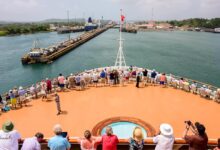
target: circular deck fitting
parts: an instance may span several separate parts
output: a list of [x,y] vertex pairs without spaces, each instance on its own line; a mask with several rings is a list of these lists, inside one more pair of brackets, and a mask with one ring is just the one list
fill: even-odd
[[154,136],[156,132],[154,128],[148,123],[147,123],[144,121],[143,120],[131,117],[112,117],[114,118],[109,118],[102,121],[95,125],[95,126],[92,130],[92,134],[95,136],[100,136],[102,132],[105,127],[114,123],[123,122],[128,122],[133,123],[143,128],[146,132],[148,137],[150,137]]

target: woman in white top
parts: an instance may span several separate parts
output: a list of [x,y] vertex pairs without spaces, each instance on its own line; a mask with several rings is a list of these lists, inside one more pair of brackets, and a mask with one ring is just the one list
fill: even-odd
[[156,145],[155,150],[172,150],[173,148],[174,141],[173,130],[172,126],[168,124],[164,123],[165,124],[161,124],[160,127],[160,132],[157,136],[153,138],[153,142],[157,144]]

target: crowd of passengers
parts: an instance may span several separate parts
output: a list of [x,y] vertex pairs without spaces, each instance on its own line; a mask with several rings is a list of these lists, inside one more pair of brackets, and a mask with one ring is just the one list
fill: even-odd
[[66,77],[61,74],[57,77],[52,79],[45,78],[47,79],[41,81],[34,84],[29,88],[24,89],[21,85],[19,88],[15,87],[8,92],[3,99],[0,94],[0,105],[3,111],[8,111],[11,109],[16,109],[19,105],[19,107],[26,106],[26,102],[33,98],[37,98],[41,95],[42,99],[47,99],[47,95],[55,91],[62,91],[74,89],[83,90],[89,86],[115,86],[119,85],[123,86],[127,83],[131,83],[136,81],[136,87],[142,87],[150,85],[160,85],[164,87],[169,86],[180,89],[197,94],[203,97],[211,99],[219,103],[220,101],[220,89],[213,91],[210,86],[203,85],[201,88],[195,81],[191,83],[186,79],[182,78],[179,79],[170,74],[168,75],[164,73],[160,73],[154,70],[143,69],[130,66],[129,68],[125,69],[113,69],[109,67],[106,68],[96,69],[77,74],[71,74]]
[[[87,129],[84,133],[84,137],[75,137],[71,138],[76,140],[80,145],[81,150],[96,150],[98,145],[102,143],[102,150],[117,150],[117,146],[119,142],[117,135],[113,134],[112,126],[106,126],[105,129],[105,134],[101,136],[92,136],[91,132]],[[205,150],[209,149],[207,143],[208,145],[208,137],[206,133],[206,129],[204,125],[197,122],[194,124],[187,124],[183,134],[182,140],[183,138],[189,146],[189,150]],[[6,121],[3,125],[0,131],[0,150],[19,150],[19,142],[21,142],[21,136],[19,132],[14,129],[14,124],[10,121]],[[160,125],[158,134],[155,135],[152,140],[156,145],[154,150],[172,150],[175,139],[173,133],[174,133],[173,129],[171,125],[166,123]],[[53,128],[54,136],[48,140],[48,144],[47,147],[51,150],[70,150],[71,146],[69,141],[70,137],[67,132],[63,132],[61,125],[57,124]],[[146,143],[142,129],[138,126],[136,126],[133,131],[133,136],[126,141],[129,143],[129,150],[143,150]],[[32,137],[24,139],[21,150],[41,150],[41,143],[45,143],[44,136],[42,133],[38,132]],[[218,145],[212,150],[220,150],[220,139],[218,139]],[[192,134],[187,133],[192,129]]]

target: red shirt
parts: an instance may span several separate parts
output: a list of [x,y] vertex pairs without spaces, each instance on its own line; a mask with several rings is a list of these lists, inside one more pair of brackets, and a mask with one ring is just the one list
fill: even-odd
[[166,80],[166,76],[165,75],[161,75],[160,80],[161,81],[165,82]]
[[47,85],[47,88],[51,88],[52,86],[51,81],[49,80],[46,81]]
[[102,150],[117,150],[117,145],[119,141],[118,140],[117,136],[116,135],[112,135],[108,136],[107,135],[103,135],[102,138]]
[[186,141],[189,145],[189,150],[207,150],[208,138],[206,134],[204,136],[194,135],[189,136],[185,136],[185,139]]

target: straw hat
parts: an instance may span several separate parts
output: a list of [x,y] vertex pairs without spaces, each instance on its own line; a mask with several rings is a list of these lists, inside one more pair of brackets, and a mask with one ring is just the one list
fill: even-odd
[[10,121],[6,121],[2,126],[2,130],[5,132],[9,132],[13,130],[14,126],[12,122]]
[[160,130],[162,134],[166,136],[169,136],[173,135],[173,129],[171,125],[164,123],[160,125]]

